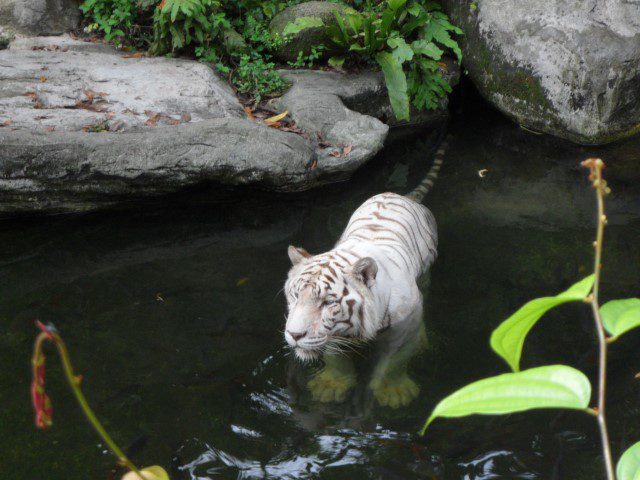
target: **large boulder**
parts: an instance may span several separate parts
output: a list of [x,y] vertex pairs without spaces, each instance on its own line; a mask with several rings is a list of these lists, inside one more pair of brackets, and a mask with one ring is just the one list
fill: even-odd
[[[368,72],[358,75],[305,71],[282,71],[293,84],[285,96],[273,105],[275,110],[287,111],[295,123],[284,129],[271,128],[259,121],[249,119],[228,85],[204,64],[190,60],[139,57],[68,38],[40,37],[13,41],[9,49],[0,51],[0,213],[46,211],[52,212],[90,210],[133,198],[164,194],[205,182],[217,182],[231,185],[249,184],[280,191],[299,191],[346,179],[384,147],[389,128],[383,121],[389,109],[384,80],[380,72]],[[446,99],[441,109],[430,113],[425,128],[438,128],[446,117]]]
[[299,18],[320,18],[326,26],[335,22],[334,12],[345,12],[353,10],[342,5],[325,1],[311,1],[288,7],[274,17],[269,26],[270,32],[274,35],[278,35],[286,40],[278,50],[277,55],[283,61],[295,61],[301,51],[305,56],[312,52],[312,48],[322,44],[327,48],[331,47],[330,42],[325,32],[325,27],[314,27],[306,28],[293,35],[283,36],[287,24],[295,22]]
[[465,35],[460,38],[464,55],[463,61],[473,81],[486,99],[515,121],[528,128],[565,138],[581,144],[604,144],[640,132],[640,2],[585,0],[541,0],[525,2],[505,2],[501,0],[444,0],[445,8],[454,22],[464,30]]
[[79,2],[75,0],[0,0],[0,28],[29,35],[58,35],[77,28],[80,20]]

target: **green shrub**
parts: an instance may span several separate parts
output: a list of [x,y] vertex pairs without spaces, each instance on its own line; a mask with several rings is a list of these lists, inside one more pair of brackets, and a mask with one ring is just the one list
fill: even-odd
[[148,43],[147,35],[143,29],[137,27],[141,24],[145,26],[149,23],[149,18],[151,14],[152,3],[148,0],[85,0],[79,7],[91,23],[87,26],[89,31],[98,31],[104,33],[106,41],[111,42],[119,46],[124,43],[142,46]]
[[162,54],[170,52],[176,52],[188,46],[195,45],[208,49],[214,41],[219,40],[224,29],[229,29],[231,25],[224,12],[220,11],[221,3],[216,0],[163,0],[154,13],[153,21],[154,29],[153,42],[150,49],[151,54]]
[[288,83],[276,72],[274,63],[265,61],[260,55],[254,54],[246,54],[241,56],[239,64],[232,78],[235,86],[240,93],[252,95],[257,104],[265,97],[282,93],[288,87]]
[[439,100],[452,90],[440,72],[438,61],[442,58],[445,48],[451,49],[460,62],[461,50],[450,34],[462,34],[461,30],[450,23],[447,15],[440,10],[439,4],[430,1],[412,0],[389,0],[383,4],[368,6],[364,13],[354,13],[340,14],[336,12],[336,23],[327,27],[330,39],[343,53],[343,58],[337,57],[331,60],[332,65],[340,64],[348,56],[361,58],[378,64],[383,71],[389,92],[390,101],[395,115],[399,120],[409,120],[409,103],[420,109],[426,108],[433,109],[437,107]]
[[[282,93],[287,83],[278,76],[272,56],[285,40],[270,33],[268,27],[270,19],[289,5],[298,4],[300,0],[163,0],[159,4],[152,0],[84,0],[80,8],[91,21],[90,28],[104,33],[106,40],[121,46],[148,47],[152,55],[191,54],[204,61],[214,64],[221,73],[228,74],[239,92],[256,96],[257,102],[266,96]],[[440,99],[450,92],[450,87],[441,74],[438,62],[448,47],[460,58],[460,50],[450,34],[462,33],[450,23],[437,4],[426,0],[389,0],[375,4],[352,0],[342,2],[365,11],[336,15],[336,24],[326,28],[333,44],[326,47],[342,52],[328,61],[331,66],[340,66],[345,60],[371,62],[383,69],[392,106],[397,119],[409,119],[409,102],[418,108],[436,108]],[[309,55],[302,55],[288,65],[294,68],[310,68],[320,60],[326,45],[317,45]],[[310,24],[323,26],[322,19],[301,18],[288,25],[288,32],[293,32]]]

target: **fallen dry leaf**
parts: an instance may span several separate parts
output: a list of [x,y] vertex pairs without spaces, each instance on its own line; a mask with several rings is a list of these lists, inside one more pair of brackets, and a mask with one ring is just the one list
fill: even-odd
[[246,106],[245,105],[244,110],[247,115],[248,119],[253,120],[256,118],[254,114],[253,115],[253,111],[250,106]]
[[310,167],[310,170],[315,170],[317,167],[317,161],[318,160],[314,159]]
[[183,113],[180,118],[181,122],[186,123],[191,121],[191,115],[188,113]]
[[248,283],[249,279],[248,277],[244,277],[242,278],[241,278],[237,281],[236,286],[239,287],[244,285]]
[[47,78],[44,76],[40,76],[39,79],[40,82],[43,83],[47,81]]
[[37,120],[41,120],[50,118],[50,115],[38,115],[40,116],[35,116],[34,119]]
[[45,129],[45,131],[50,133],[51,132],[55,131],[55,126],[50,126]]
[[348,145],[343,148],[343,156],[346,156],[350,154],[352,150],[352,145]]
[[0,123],[0,127],[4,127],[9,126],[14,122],[10,119],[7,119]]
[[477,172],[479,177],[482,178],[484,178],[488,172],[488,170],[486,169],[482,169]]
[[144,52],[137,52],[135,53],[122,55],[121,57],[124,58],[134,58],[139,59],[143,57],[144,56]]
[[156,299],[159,303],[160,302],[164,303],[165,301],[162,295],[160,294],[162,293],[157,293],[156,295]]
[[288,115],[288,111],[286,111],[282,113],[265,119],[264,123],[271,126],[273,124],[274,124]]
[[341,152],[339,150],[335,150],[329,153],[330,156],[338,158],[341,157]]
[[109,130],[112,132],[115,132],[123,129],[124,125],[124,121],[120,120],[118,120],[110,124]]
[[32,98],[36,98],[37,95],[36,92],[26,92],[22,95],[24,96]]

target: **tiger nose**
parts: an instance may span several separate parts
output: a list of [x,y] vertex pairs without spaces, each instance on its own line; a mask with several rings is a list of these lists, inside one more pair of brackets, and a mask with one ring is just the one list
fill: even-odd
[[293,332],[289,330],[287,330],[287,331],[296,342],[307,335],[307,332]]

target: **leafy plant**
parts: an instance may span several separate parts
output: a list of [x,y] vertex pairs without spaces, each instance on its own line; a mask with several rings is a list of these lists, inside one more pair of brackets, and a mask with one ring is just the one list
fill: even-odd
[[120,464],[127,467],[130,471],[124,475],[122,480],[169,480],[169,476],[161,466],[153,466],[142,469],[138,469],[111,438],[90,408],[80,387],[82,376],[75,374],[70,359],[66,345],[55,328],[50,325],[46,326],[37,320],[36,325],[41,331],[35,341],[32,360],[33,376],[31,387],[32,402],[36,415],[36,428],[46,429],[52,425],[52,417],[53,411],[50,399],[45,391],[45,357],[43,349],[45,343],[50,342],[54,344],[61,359],[66,379],[77,401],[90,424],[118,459]]
[[447,16],[436,2],[412,0],[387,0],[383,5],[369,6],[363,13],[355,12],[340,13],[334,12],[335,22],[327,27],[328,37],[343,54],[329,61],[334,65],[339,65],[348,57],[359,57],[378,64],[382,70],[389,93],[389,99],[395,115],[400,120],[410,120],[409,106],[411,102],[418,109],[435,109],[439,100],[452,90],[440,72],[443,64],[438,63],[442,58],[445,48],[450,48],[461,62],[461,49],[451,34],[462,34],[461,30],[450,23]]
[[249,94],[255,97],[256,104],[260,102],[264,96],[272,95],[283,92],[289,85],[278,73],[274,68],[274,63],[265,61],[261,56],[245,54],[240,57],[239,64],[233,76],[233,82],[240,93]]
[[[604,210],[604,198],[610,191],[601,175],[604,164],[600,159],[588,159],[581,164],[590,170],[590,179],[596,192],[598,219],[594,260],[594,273],[575,284],[564,292],[553,297],[538,298],[527,303],[495,329],[491,337],[491,348],[508,363],[513,372],[481,380],[464,387],[439,402],[423,427],[422,434],[437,417],[459,417],[474,414],[503,414],[538,408],[567,408],[581,410],[596,417],[599,425],[607,480],[615,480],[607,427],[605,406],[606,386],[606,361],[608,344],[614,342],[619,336],[640,325],[640,299],[634,298],[610,301],[599,307],[599,289],[604,228],[607,220]],[[597,406],[590,409],[591,386],[587,378],[580,372],[568,366],[560,365],[533,368],[521,371],[519,364],[525,339],[529,331],[547,311],[563,303],[580,301],[590,304],[599,343],[599,357]],[[618,480],[638,480],[640,476],[640,441],[628,449],[620,458],[617,468]]]
[[297,58],[295,62],[287,62],[288,65],[293,68],[312,68],[315,62],[322,58],[323,53],[326,49],[325,45],[320,44],[320,45],[312,47],[311,51],[308,55],[304,55],[302,51],[299,52]]
[[162,0],[153,16],[154,30],[153,42],[150,49],[151,54],[161,54],[169,52],[174,52],[194,43],[206,49],[216,40],[220,38],[223,30],[230,28],[230,23],[223,12],[219,11],[220,2],[216,0]]
[[[92,21],[88,27],[88,31],[99,31],[104,33],[106,41],[115,43],[117,45],[122,45],[125,40],[132,41],[135,37],[133,31],[136,23],[149,9],[150,5],[147,1],[125,0],[85,0],[80,6],[81,11]],[[138,39],[142,41],[134,41],[131,43],[143,43],[142,39]]]

